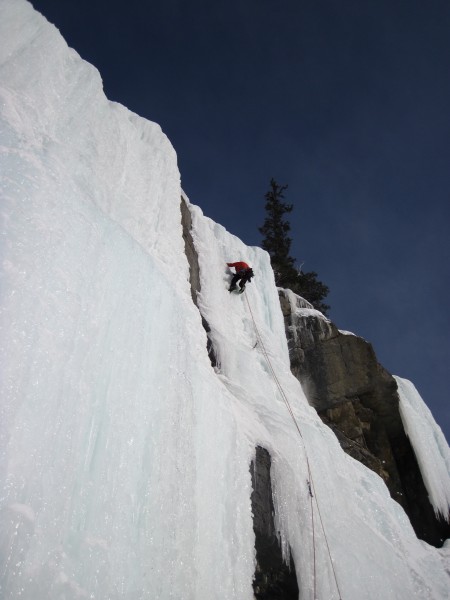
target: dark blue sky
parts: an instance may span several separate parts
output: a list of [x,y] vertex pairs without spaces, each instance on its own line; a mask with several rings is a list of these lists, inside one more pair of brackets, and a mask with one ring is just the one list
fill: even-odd
[[258,230],[264,219],[264,197],[271,177],[289,186],[285,199],[295,205],[291,220],[293,242],[291,254],[330,287],[330,316],[340,329],[350,330],[371,342],[382,365],[393,373],[412,380],[450,440],[449,374],[450,200],[450,2],[444,0],[182,0],[35,0],[32,4],[59,28],[69,45],[100,70],[107,96],[141,115],[160,124],[177,151],[184,191],[203,211],[252,246],[262,243]]

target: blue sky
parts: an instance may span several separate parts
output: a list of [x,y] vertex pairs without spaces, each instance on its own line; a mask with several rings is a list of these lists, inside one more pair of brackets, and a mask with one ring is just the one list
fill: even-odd
[[183,189],[196,205],[250,245],[261,245],[258,228],[264,222],[264,197],[271,177],[288,186],[286,200],[295,205],[291,220],[293,242],[291,254],[330,288],[330,316],[339,328],[352,331],[371,342],[382,365],[392,373],[412,380],[450,440],[450,409],[448,400],[450,247],[450,3],[446,0],[343,0],[188,0],[161,0],[117,2],[113,0],[37,0],[32,4],[59,28],[68,43],[101,72],[107,97],[160,124],[177,151]]

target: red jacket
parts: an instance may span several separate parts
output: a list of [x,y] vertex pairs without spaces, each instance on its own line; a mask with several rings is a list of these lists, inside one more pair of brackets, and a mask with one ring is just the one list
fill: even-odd
[[248,264],[244,262],[240,261],[240,262],[231,263],[227,263],[227,266],[231,267],[235,267],[236,271],[237,272],[248,269],[250,268]]

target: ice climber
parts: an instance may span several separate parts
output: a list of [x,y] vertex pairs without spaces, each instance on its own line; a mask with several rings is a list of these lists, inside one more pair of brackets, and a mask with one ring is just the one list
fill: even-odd
[[234,267],[236,272],[233,276],[230,286],[229,291],[231,292],[237,288],[236,283],[240,280],[239,286],[242,293],[245,288],[246,283],[251,281],[251,279],[254,275],[252,268],[245,262],[239,261],[240,262],[228,263],[227,264],[228,267]]

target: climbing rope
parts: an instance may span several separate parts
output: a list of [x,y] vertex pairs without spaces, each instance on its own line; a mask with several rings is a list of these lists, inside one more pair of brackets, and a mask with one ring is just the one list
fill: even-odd
[[313,572],[314,600],[317,600],[316,553],[315,526],[314,521],[314,501],[317,508],[318,515],[325,541],[330,562],[332,569],[337,591],[339,596],[339,600],[342,600],[342,598],[328,540],[325,529],[318,501],[305,441],[298,423],[286,394],[276,374],[269,356],[264,345],[263,341],[257,326],[246,291],[243,291],[252,320],[257,340],[265,357],[271,373],[301,439],[306,461],[308,476],[307,484],[310,497],[312,528],[313,562]]

